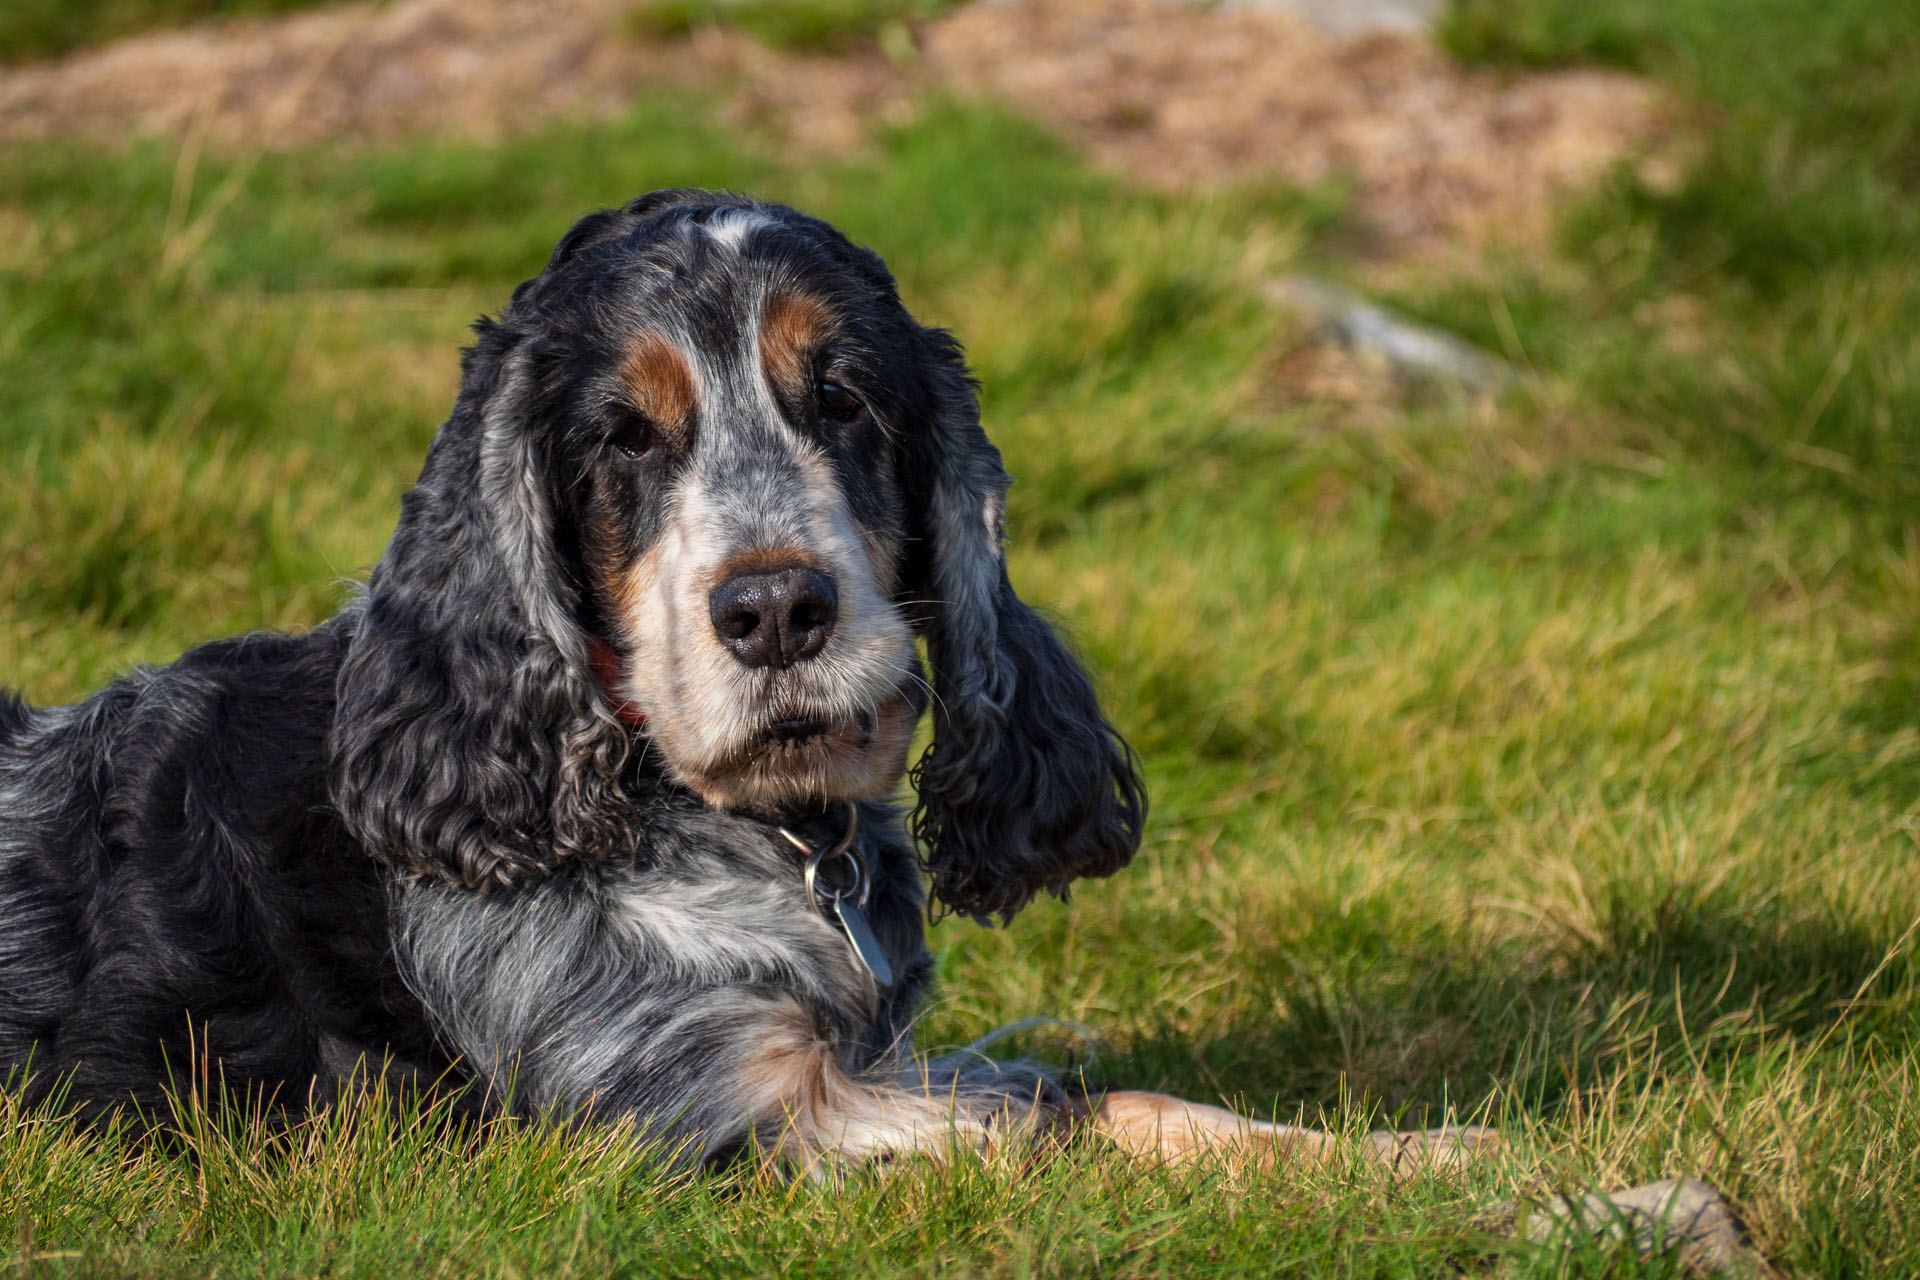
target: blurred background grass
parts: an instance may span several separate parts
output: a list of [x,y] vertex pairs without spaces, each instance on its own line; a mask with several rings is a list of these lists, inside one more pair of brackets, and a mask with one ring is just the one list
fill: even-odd
[[[1059,141],[999,108],[938,99],[849,158],[800,157],[692,94],[644,98],[612,123],[559,122],[507,139],[196,155],[174,144],[8,143],[0,156],[0,674],[40,702],[62,701],[207,637],[324,618],[374,559],[452,392],[466,324],[535,270],[574,215],[659,185],[733,186],[820,213],[889,259],[915,312],[963,337],[985,387],[985,417],[1018,480],[1010,509],[1015,583],[1056,611],[1100,674],[1113,717],[1143,754],[1157,809],[1135,867],[993,933],[949,922],[935,932],[945,990],[924,1038],[951,1044],[1030,1013],[1082,1020],[1106,1037],[1095,1078],[1358,1122],[1486,1108],[1515,1135],[1513,1158],[1466,1184],[1293,1173],[1227,1185],[1082,1159],[1050,1172],[923,1172],[844,1193],[667,1182],[612,1139],[524,1135],[477,1153],[362,1125],[294,1135],[191,1130],[185,1155],[123,1151],[11,1113],[0,1131],[0,1219],[19,1223],[20,1250],[81,1272],[732,1272],[994,1271],[1642,1274],[1625,1258],[1515,1254],[1474,1234],[1473,1204],[1530,1187],[1700,1175],[1727,1189],[1789,1272],[1888,1276],[1920,1270],[1915,922],[1920,883],[1920,11],[1906,6],[1459,0],[1440,30],[1454,57],[1493,68],[1599,62],[1654,76],[1682,103],[1676,173],[1623,166],[1567,210],[1551,248],[1383,270],[1360,259],[1329,193],[1263,186],[1156,195],[1087,168]],[[1351,278],[1506,357],[1527,376],[1492,400],[1396,389],[1383,406],[1302,394],[1290,372],[1311,334],[1264,299],[1268,281],[1299,270]],[[0,51],[19,58],[188,10],[124,2],[87,32],[22,7],[0,16]]]

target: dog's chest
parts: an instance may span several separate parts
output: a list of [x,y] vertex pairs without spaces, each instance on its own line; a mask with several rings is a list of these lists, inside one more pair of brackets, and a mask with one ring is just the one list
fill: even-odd
[[[696,983],[799,981],[849,1008],[888,1004],[922,967],[925,947],[916,869],[905,847],[879,833],[861,839],[839,863],[820,866],[813,885],[808,883],[806,854],[752,823],[732,831],[704,833],[708,838],[678,857],[609,877],[605,885],[607,922],[623,944],[644,951],[651,967],[664,965]],[[858,859],[857,892],[848,870]]]

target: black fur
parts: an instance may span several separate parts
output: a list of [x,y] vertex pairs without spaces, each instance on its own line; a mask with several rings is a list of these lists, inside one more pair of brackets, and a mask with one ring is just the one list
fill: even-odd
[[935,739],[913,773],[919,799],[913,830],[928,853],[934,894],[960,913],[1010,917],[1042,888],[1062,895],[1075,877],[1110,875],[1129,861],[1141,837],[1147,802],[1132,751],[1101,715],[1091,683],[1050,627],[1016,596],[1006,573],[998,516],[1010,480],[980,425],[975,390],[952,338],[937,331],[923,334],[934,376],[935,431],[917,441],[915,473],[922,541],[933,550],[924,585],[931,598],[968,603],[935,611],[924,629],[935,678]]
[[227,1081],[298,1103],[345,1078],[360,1061],[435,1077],[447,1068],[418,1003],[398,979],[388,944],[383,876],[333,816],[325,788],[325,728],[333,712],[333,683],[354,624],[351,614],[305,637],[253,636],[203,646],[162,671],[143,672],[74,708],[26,719],[15,705],[0,750],[0,905],[0,1066],[22,1066],[31,1053],[40,1090],[67,1071],[75,1098],[88,1105],[132,1101],[153,1108],[169,1075],[185,1081],[195,1050],[217,1057]]

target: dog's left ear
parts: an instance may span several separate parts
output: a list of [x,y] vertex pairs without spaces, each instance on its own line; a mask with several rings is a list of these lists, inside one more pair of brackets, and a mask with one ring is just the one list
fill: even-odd
[[1102,715],[1090,679],[1045,620],[1015,596],[1007,574],[1002,543],[1004,499],[1010,480],[980,424],[976,393],[955,342],[944,332],[925,329],[923,367],[931,373],[932,422],[908,441],[908,485],[922,558],[909,586],[928,602],[923,627],[934,676],[934,739],[913,772],[919,796],[913,826],[927,853],[935,896],[964,915],[1009,917],[1043,889],[1063,896],[1073,878],[1110,875],[1128,862],[1140,843],[1147,799],[1134,754]]

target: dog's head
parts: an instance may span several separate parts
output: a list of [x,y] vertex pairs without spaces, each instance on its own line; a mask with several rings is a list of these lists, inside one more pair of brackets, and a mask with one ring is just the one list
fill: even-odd
[[[980,426],[974,391],[953,340],[909,317],[882,262],[823,224],[784,208],[706,192],[672,190],[581,220],[466,355],[460,399],[434,445],[371,587],[343,673],[333,743],[334,799],[367,847],[399,868],[477,883],[535,878],[566,857],[617,857],[633,847],[637,778],[649,768],[717,806],[775,813],[891,794],[902,776],[916,718],[932,702],[934,741],[916,768],[917,822],[940,898],[968,914],[1011,913],[1037,891],[1122,866],[1138,843],[1145,802],[1129,751],[1101,716],[1088,680],[1047,625],[1012,593],[1000,544],[1006,473]],[[922,676],[914,636],[924,636],[933,680]]]

